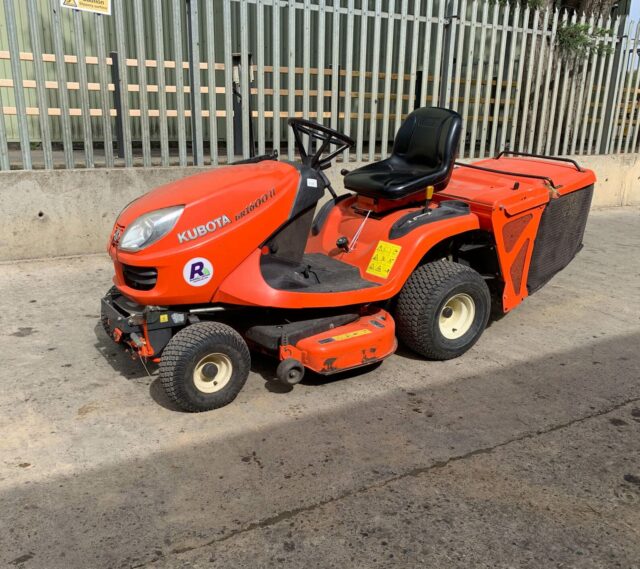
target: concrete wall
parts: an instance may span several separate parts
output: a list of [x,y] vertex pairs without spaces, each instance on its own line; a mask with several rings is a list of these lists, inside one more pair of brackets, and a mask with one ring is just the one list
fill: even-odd
[[0,261],[6,260],[93,253],[105,250],[108,237],[118,213],[132,200],[155,187],[198,172],[205,168],[139,168],[80,170],[31,171],[4,172],[0,174],[0,209],[2,216],[0,227]]
[[[0,228],[0,261],[104,252],[109,234],[118,213],[130,201],[155,187],[209,168],[148,168],[38,171],[20,171],[0,173],[0,210],[2,217]],[[580,163],[596,172],[598,178],[593,207],[640,205],[640,160],[637,154],[578,157]],[[336,190],[343,190],[339,170],[344,166],[340,164],[327,172]]]

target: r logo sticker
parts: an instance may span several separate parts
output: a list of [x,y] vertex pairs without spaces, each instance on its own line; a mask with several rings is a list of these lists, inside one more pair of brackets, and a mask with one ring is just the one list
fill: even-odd
[[210,261],[204,258],[194,258],[186,263],[183,269],[183,277],[187,284],[197,287],[207,284],[213,276],[214,272],[213,267]]

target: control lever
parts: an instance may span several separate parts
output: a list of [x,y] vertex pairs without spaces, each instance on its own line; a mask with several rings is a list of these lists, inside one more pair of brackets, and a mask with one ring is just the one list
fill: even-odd
[[425,205],[423,211],[424,213],[428,213],[430,212],[429,207],[434,191],[434,187],[433,185],[429,185],[425,190]]

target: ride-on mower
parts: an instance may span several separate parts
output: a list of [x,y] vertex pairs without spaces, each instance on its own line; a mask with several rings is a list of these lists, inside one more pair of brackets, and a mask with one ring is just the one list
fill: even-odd
[[[420,108],[411,113],[398,131],[390,157],[343,174],[347,193],[337,196],[324,172],[335,157],[355,143],[351,138],[322,125],[298,118],[289,119],[301,162],[278,161],[277,156],[261,156],[162,186],[129,204],[116,220],[107,248],[115,266],[114,286],[102,300],[102,322],[108,335],[143,358],[159,362],[159,377],[168,396],[184,411],[203,411],[227,405],[237,396],[250,371],[250,349],[269,354],[280,360],[276,374],[280,381],[292,385],[301,380],[306,368],[323,375],[373,364],[395,353],[398,337],[406,346],[428,359],[444,360],[462,355],[474,345],[486,327],[490,314],[510,311],[567,265],[580,249],[596,176],[569,159],[509,152],[471,164],[455,163],[462,122],[458,113],[442,108]],[[326,190],[332,197],[315,211]]]

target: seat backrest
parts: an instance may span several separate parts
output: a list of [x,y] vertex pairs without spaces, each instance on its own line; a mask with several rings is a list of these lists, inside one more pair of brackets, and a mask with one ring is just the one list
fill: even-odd
[[392,156],[406,163],[435,168],[447,167],[452,169],[456,156],[461,133],[462,118],[457,112],[438,107],[423,107],[413,111],[406,119],[399,130],[395,138]]

